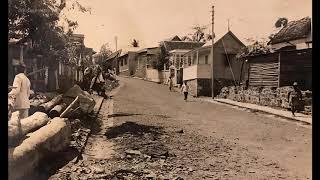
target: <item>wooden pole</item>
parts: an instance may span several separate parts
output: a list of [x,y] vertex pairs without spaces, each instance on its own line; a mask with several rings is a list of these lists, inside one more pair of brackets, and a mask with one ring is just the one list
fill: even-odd
[[78,101],[79,100],[79,96],[77,96],[73,102],[66,108],[64,112],[62,112],[62,115],[61,113],[60,118],[64,118],[65,116],[71,109]]
[[213,49],[215,35],[214,32],[214,6],[212,6],[212,44],[211,53],[212,57],[211,68],[211,85],[212,95],[212,99],[214,99],[214,73],[213,66],[214,68],[213,62],[214,64],[214,58],[213,54],[214,48]]

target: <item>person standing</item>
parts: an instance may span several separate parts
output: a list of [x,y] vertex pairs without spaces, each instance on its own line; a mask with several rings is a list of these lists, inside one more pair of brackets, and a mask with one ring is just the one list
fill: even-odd
[[172,91],[173,85],[173,81],[171,76],[170,76],[167,82],[169,86],[169,90]]
[[289,106],[291,107],[291,111],[293,116],[295,116],[295,112],[298,110],[298,106],[299,107],[302,100],[302,95],[301,91],[298,87],[298,83],[296,82],[294,82],[293,85],[294,90],[288,93]]
[[181,88],[181,92],[183,92],[184,96],[184,100],[187,101],[188,94],[189,88],[188,83],[187,85],[187,81],[184,81],[184,82]]
[[15,98],[13,109],[15,111],[19,111],[19,115],[20,119],[21,119],[25,118],[29,116],[30,103],[29,99],[30,95],[30,89],[31,85],[30,81],[25,74],[26,67],[24,66],[26,65],[19,65],[17,68],[17,74],[14,79],[13,86],[13,88],[9,94],[9,96],[14,96]]

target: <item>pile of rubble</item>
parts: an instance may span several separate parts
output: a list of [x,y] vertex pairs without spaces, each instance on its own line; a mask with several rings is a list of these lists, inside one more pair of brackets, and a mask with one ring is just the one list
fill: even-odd
[[[273,107],[279,107],[287,109],[290,108],[289,103],[288,96],[289,92],[293,90],[293,86],[287,86],[278,88],[260,87],[250,87],[246,89],[242,86],[231,86],[222,88],[221,92],[218,96],[218,98],[225,98],[236,101],[249,103]],[[302,91],[302,95],[303,97],[301,105],[298,109],[302,112],[306,114],[310,114],[312,107],[312,91]]]
[[117,80],[111,80],[107,79],[105,83],[104,87],[106,91],[106,92],[110,92],[111,91],[117,87],[119,86],[119,81]]

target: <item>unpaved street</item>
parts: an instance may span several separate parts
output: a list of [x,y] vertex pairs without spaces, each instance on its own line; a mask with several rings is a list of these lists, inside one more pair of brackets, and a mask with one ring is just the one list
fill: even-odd
[[75,164],[70,163],[64,167],[50,179],[56,179],[64,173],[64,179],[182,179],[311,179],[311,127],[288,121],[272,116],[244,110],[221,104],[204,102],[191,98],[188,102],[184,102],[182,95],[176,92],[169,92],[168,87],[158,84],[135,79],[119,78],[123,85],[113,99],[105,101],[100,111],[98,127],[89,139],[81,161]]

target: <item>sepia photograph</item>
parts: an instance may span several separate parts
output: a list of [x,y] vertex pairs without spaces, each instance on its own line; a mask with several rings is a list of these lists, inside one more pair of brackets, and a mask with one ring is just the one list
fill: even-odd
[[312,180],[312,0],[102,0],[8,0],[8,180],[203,180]]

